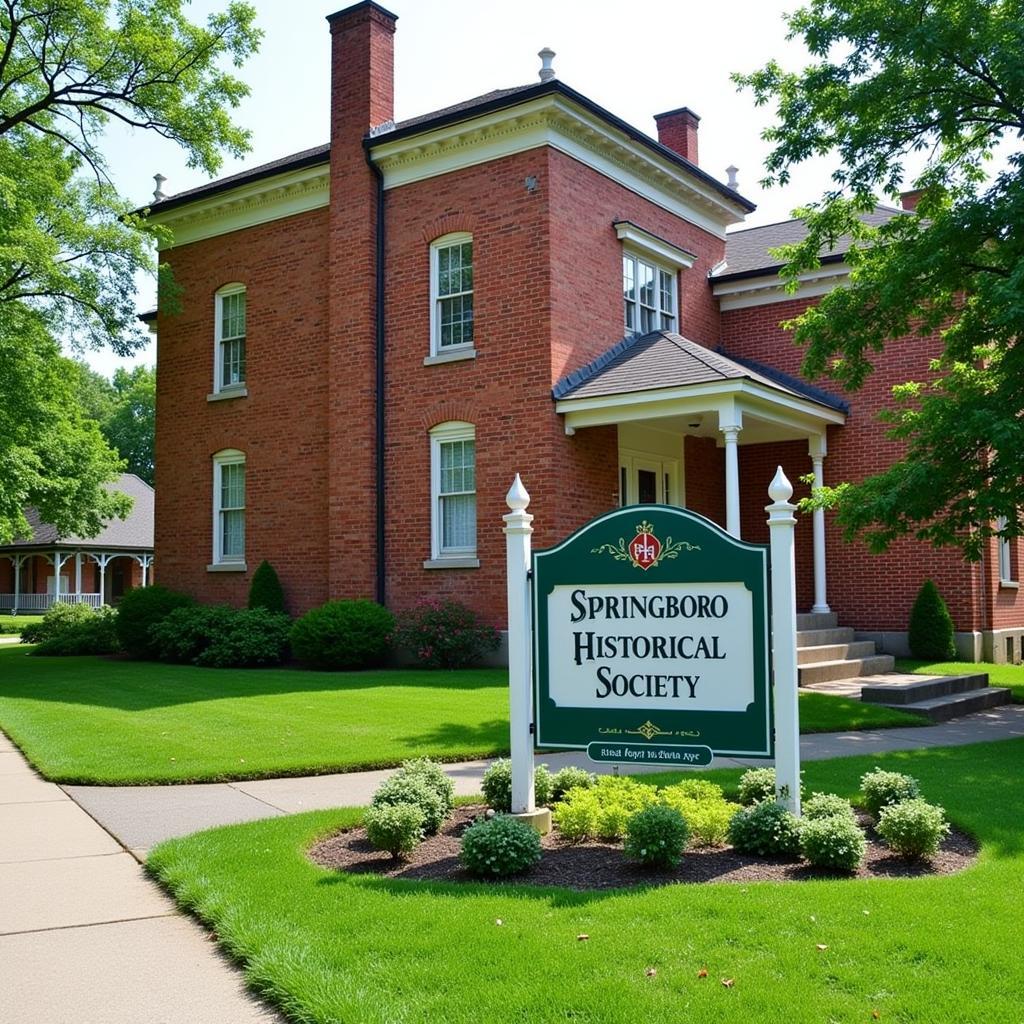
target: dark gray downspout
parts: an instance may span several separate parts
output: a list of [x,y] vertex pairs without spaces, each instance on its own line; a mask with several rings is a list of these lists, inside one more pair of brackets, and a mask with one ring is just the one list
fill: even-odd
[[367,161],[375,177],[377,186],[376,227],[375,343],[376,357],[375,392],[376,498],[376,600],[382,606],[386,605],[386,584],[385,481],[385,328],[384,311],[385,289],[385,251],[384,180],[382,171],[375,165],[367,145],[365,152]]

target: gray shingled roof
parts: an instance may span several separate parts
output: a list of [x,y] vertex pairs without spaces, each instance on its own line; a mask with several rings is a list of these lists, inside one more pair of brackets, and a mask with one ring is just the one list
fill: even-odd
[[154,489],[134,474],[122,474],[116,481],[106,485],[107,490],[123,492],[134,499],[133,509],[125,520],[114,518],[93,538],[83,538],[75,536],[60,537],[54,525],[42,523],[36,510],[31,508],[26,510],[26,516],[34,532],[31,538],[17,540],[10,544],[0,546],[0,551],[18,548],[37,548],[42,546],[87,547],[94,549],[135,549],[152,550],[154,545]]
[[753,381],[776,390],[845,412],[846,405],[842,400],[773,369],[712,350],[672,332],[656,331],[643,335],[633,335],[622,340],[597,359],[559,381],[552,391],[554,399],[603,397],[619,394],[745,379]]
[[[781,265],[778,259],[769,254],[769,250],[784,245],[799,242],[806,236],[805,223],[800,218],[773,224],[733,231],[728,233],[726,241],[726,266],[723,272],[713,277],[714,281],[728,280],[735,275],[751,275],[759,271],[766,273],[777,271]],[[905,211],[879,204],[873,212],[863,215],[862,220],[870,226],[879,226]],[[852,241],[851,236],[842,236],[831,250],[822,250],[821,257],[837,259],[847,252]]]

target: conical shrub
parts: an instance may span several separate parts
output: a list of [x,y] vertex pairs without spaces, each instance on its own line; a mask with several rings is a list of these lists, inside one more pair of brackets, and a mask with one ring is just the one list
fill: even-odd
[[916,658],[932,660],[949,660],[955,658],[956,650],[953,637],[954,629],[953,622],[946,604],[933,581],[928,578],[923,584],[916,598],[910,614],[908,642],[912,653]]
[[285,613],[285,599],[283,589],[277,573],[267,560],[263,560],[254,572],[251,582],[248,600],[249,609],[261,608],[277,613]]

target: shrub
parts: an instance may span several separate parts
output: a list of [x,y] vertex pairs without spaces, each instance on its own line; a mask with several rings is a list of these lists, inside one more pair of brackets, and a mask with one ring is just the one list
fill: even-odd
[[[492,763],[484,773],[482,784],[483,793],[488,806],[500,813],[509,813],[511,808],[512,772],[511,761],[507,759],[498,759]],[[546,765],[537,765],[534,771],[534,798],[537,806],[546,806],[551,796],[551,776]]]
[[20,632],[23,643],[34,644],[41,643],[93,618],[96,612],[89,606],[84,604],[70,604],[61,602],[53,605],[47,610],[40,622],[27,624]]
[[579,840],[591,837],[614,839],[624,837],[629,818],[637,812],[658,802],[657,790],[627,777],[601,776],[591,788],[571,788],[553,810],[553,819],[562,835],[568,839]]
[[574,841],[580,841],[597,834],[597,817],[599,806],[596,795],[589,789],[577,787],[570,790],[562,801],[556,804],[552,811],[553,823],[563,838]]
[[856,821],[854,809],[848,800],[836,794],[824,793],[813,793],[804,803],[802,807],[802,814],[805,819],[814,820],[826,819],[833,817],[843,817],[852,822]]
[[662,794],[667,794],[694,801],[719,800],[724,800],[724,793],[722,787],[707,780],[696,778],[683,780],[661,790]]
[[928,858],[937,851],[942,840],[950,831],[942,807],[930,804],[921,799],[914,798],[885,806],[880,810],[877,830],[889,847],[906,858]]
[[675,808],[681,813],[689,825],[691,838],[695,845],[711,846],[724,844],[732,818],[740,809],[739,805],[725,800],[720,787],[702,780],[686,780],[681,783],[663,788],[658,792],[659,800],[663,805]]
[[663,805],[653,805],[631,815],[627,821],[624,850],[627,856],[646,866],[657,867],[677,867],[689,837],[688,824],[682,813],[674,807]]
[[120,650],[116,629],[116,612],[113,608],[105,607],[94,611],[86,608],[87,614],[84,618],[72,620],[58,631],[53,632],[29,653],[39,656],[96,655],[115,653]]
[[330,601],[308,612],[294,623],[291,632],[291,644],[293,653],[300,662],[310,667],[325,670],[339,670],[360,669],[380,664],[387,652],[395,620],[389,611],[372,601],[364,599]]
[[439,764],[427,758],[419,758],[403,762],[396,776],[420,778],[443,802],[446,812],[450,812],[454,806],[454,784]]
[[862,777],[860,786],[867,810],[877,818],[882,808],[918,797],[920,792],[917,780],[910,776],[898,772],[886,771],[877,768]]
[[420,776],[396,773],[381,784],[374,794],[372,801],[373,806],[393,806],[401,804],[408,804],[419,808],[423,815],[422,828],[429,836],[438,832],[448,813],[443,798]]
[[165,618],[173,609],[194,605],[194,600],[188,596],[157,585],[129,590],[122,598],[118,606],[117,633],[122,648],[131,656],[137,658],[155,658],[156,654],[150,634],[150,629]]
[[424,824],[423,810],[417,805],[400,803],[395,805],[382,804],[370,806],[364,814],[363,822],[369,840],[375,848],[388,851],[396,861],[401,855],[414,849],[423,838]]
[[493,819],[479,821],[471,825],[463,834],[460,852],[460,861],[470,873],[483,877],[505,877],[521,873],[538,863],[541,857],[540,836],[530,825],[506,815],[497,815]]
[[728,831],[729,842],[737,851],[765,856],[789,856],[797,854],[800,849],[800,823],[796,817],[776,803],[765,800],[739,810],[731,820]]
[[[740,802],[745,805],[750,805],[765,801],[775,801],[776,773],[774,768],[767,768],[750,769],[743,773],[738,784]],[[801,798],[805,789],[801,779],[800,788]]]
[[803,820],[800,827],[800,840],[803,856],[815,866],[844,871],[854,871],[862,863],[866,849],[865,835],[852,818],[842,813]]
[[280,664],[287,655],[292,621],[284,614],[268,611],[262,608],[234,610],[223,631],[213,637],[206,649],[195,658],[195,665],[223,668],[234,667],[253,667]]
[[149,633],[153,656],[159,660],[173,663],[190,664],[205,651],[214,637],[219,635],[228,628],[228,623],[235,613],[234,609],[224,606],[189,605],[173,609],[160,621],[151,626]]
[[286,613],[284,592],[276,571],[267,560],[263,560],[256,569],[251,580],[248,598],[248,609],[262,608],[267,611],[282,614]]
[[550,798],[553,803],[561,800],[570,789],[577,788],[590,788],[596,781],[596,775],[581,768],[573,766],[566,766],[554,773],[551,779],[551,789]]
[[956,657],[953,622],[946,604],[932,579],[925,579],[911,609],[909,622],[908,641],[912,653],[916,658],[936,660],[950,660]]
[[482,622],[476,611],[454,600],[423,604],[401,615],[393,638],[396,645],[411,650],[422,665],[433,668],[458,669],[477,663],[484,655],[497,649],[500,644],[500,635],[497,629]]

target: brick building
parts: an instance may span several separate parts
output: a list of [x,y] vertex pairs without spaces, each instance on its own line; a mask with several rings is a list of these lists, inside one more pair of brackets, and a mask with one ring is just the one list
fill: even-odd
[[[371,1],[330,16],[332,92],[330,143],[154,203],[150,218],[171,228],[175,243],[162,253],[183,289],[181,311],[158,316],[156,549],[162,582],[210,601],[244,602],[252,569],[266,557],[278,570],[294,613],[333,597],[375,596],[396,610],[447,594],[471,604],[500,626],[504,617],[504,496],[517,470],[531,492],[536,546],[545,546],[617,504],[656,501],[685,505],[749,540],[766,541],[766,487],[779,462],[793,481],[813,471],[822,481],[856,480],[883,467],[896,453],[876,419],[893,383],[924,375],[937,343],[913,339],[892,347],[863,391],[847,396],[799,379],[799,353],[778,325],[841,281],[847,270],[840,246],[793,296],[782,291],[769,248],[794,238],[799,222],[735,231],[754,205],[698,166],[698,117],[685,107],[656,116],[657,142],[556,79],[546,50],[539,83],[494,92],[405,122],[393,122],[393,15]],[[893,653],[904,649],[909,608],[924,577],[933,576],[950,605],[964,656],[1019,659],[1024,607],[1018,601],[1016,544],[994,542],[981,565],[904,540],[882,557],[843,542],[820,512],[798,524],[798,581],[801,610],[830,615]]]

